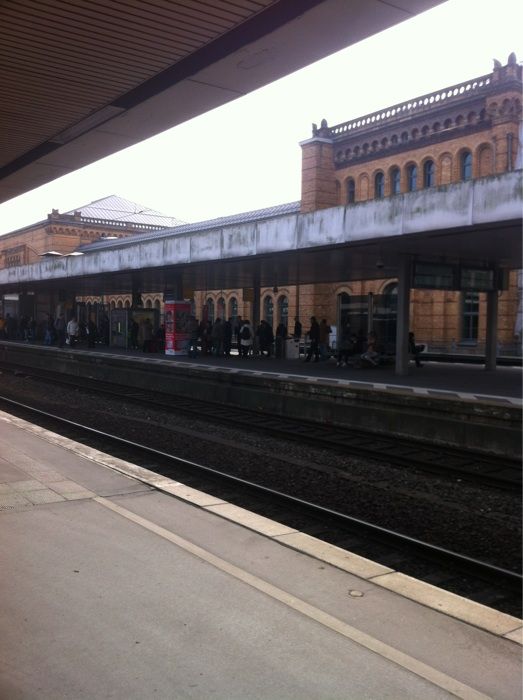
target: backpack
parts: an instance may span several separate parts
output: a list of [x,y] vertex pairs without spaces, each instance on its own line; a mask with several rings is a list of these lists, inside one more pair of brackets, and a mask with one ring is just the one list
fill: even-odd
[[246,324],[242,329],[240,334],[242,340],[249,340],[251,337],[251,333],[249,328]]

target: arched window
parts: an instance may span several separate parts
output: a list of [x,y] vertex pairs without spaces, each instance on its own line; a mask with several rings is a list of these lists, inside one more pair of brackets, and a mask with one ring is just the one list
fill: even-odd
[[116,304],[114,300],[112,300],[110,304],[110,308],[113,309],[117,308],[116,307]]
[[269,296],[265,296],[263,303],[263,317],[272,328],[273,326],[273,315],[274,311],[273,306],[273,299]]
[[231,319],[231,323],[235,326],[238,315],[238,302],[236,298],[232,297],[229,301],[229,318]]
[[129,309],[131,305],[129,300],[126,300],[124,304],[124,308]]
[[151,299],[147,299],[145,304],[146,308],[152,308],[152,303]]
[[401,190],[401,180],[400,169],[397,167],[393,167],[390,172],[391,186],[391,194],[394,195],[400,194]]
[[464,151],[461,155],[460,161],[461,171],[461,180],[464,181],[470,180],[472,177],[472,155],[470,151]]
[[383,291],[383,295],[388,297],[395,296],[397,297],[398,291],[398,283],[396,282],[390,282],[384,287]]
[[217,302],[217,317],[223,320],[225,319],[225,315],[226,309],[225,301],[223,297],[220,297]]
[[123,308],[123,304],[121,300],[120,299],[117,303],[117,307],[118,309],[122,309]]
[[278,299],[278,323],[283,323],[288,328],[288,298],[285,296],[280,296]]
[[338,294],[337,301],[338,299],[338,327],[341,329],[345,327],[350,321],[350,297],[348,293],[344,292]]
[[374,183],[375,187],[375,198],[380,198],[380,199],[384,197],[384,189],[385,181],[383,172],[379,172],[375,175],[375,179]]
[[417,189],[417,166],[414,164],[410,164],[407,168],[407,189],[410,193]]
[[212,298],[209,298],[206,303],[207,311],[207,320],[211,322],[212,323],[214,323],[214,302]]
[[432,160],[428,160],[424,162],[423,171],[423,183],[425,188],[433,187],[435,184],[435,165]]
[[156,299],[154,302],[154,308],[160,310],[161,306],[161,303],[159,299]]
[[355,203],[355,182],[353,178],[349,178],[347,181],[346,185],[347,195],[347,203],[350,204]]

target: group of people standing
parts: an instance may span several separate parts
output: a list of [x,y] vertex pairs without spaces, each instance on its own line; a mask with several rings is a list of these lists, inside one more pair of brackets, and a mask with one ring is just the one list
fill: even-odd
[[86,340],[87,347],[91,348],[95,347],[95,342],[99,340],[108,344],[109,340],[109,319],[105,317],[106,323],[101,319],[99,328],[91,318],[85,322],[78,321],[77,317],[73,316],[67,321],[64,314],[60,314],[55,318],[52,314],[48,314],[46,320],[37,324],[36,320],[32,317],[22,315],[18,318],[7,313],[5,317],[0,316],[0,339],[15,340],[29,343],[43,339],[44,344],[48,346],[56,345],[61,348],[65,346],[74,347],[81,340]]
[[[360,366],[364,364],[371,366],[378,366],[383,353],[378,340],[377,334],[372,330],[365,334],[362,330],[357,334],[352,331],[350,324],[346,323],[342,328],[337,340],[337,351],[336,358],[338,367],[346,366],[350,364]],[[324,318],[319,324],[316,317],[312,316],[310,320],[310,328],[307,334],[309,338],[309,345],[304,362],[312,361],[317,362],[321,359],[328,359],[330,347],[330,334],[332,330]],[[418,367],[422,367],[420,356],[425,349],[425,344],[417,344],[413,332],[409,332],[408,339],[408,351]]]
[[306,363],[310,361],[314,355],[314,362],[328,359],[330,348],[330,336],[332,329],[324,317],[319,324],[315,316],[312,316],[310,320],[310,327],[307,334],[309,338],[309,348],[305,358]]
[[200,321],[192,316],[189,322],[189,334],[188,353],[190,357],[196,357],[199,351],[203,355],[211,355],[217,357],[226,357],[231,355],[232,350],[236,345],[238,356],[243,358],[253,354],[255,349],[260,355],[271,356],[273,345],[276,340],[276,353],[280,344],[277,340],[286,336],[286,328],[282,323],[278,328],[275,336],[269,323],[263,319],[255,330],[248,319],[242,319],[240,315],[235,319],[231,318],[227,319],[218,318],[213,321]]

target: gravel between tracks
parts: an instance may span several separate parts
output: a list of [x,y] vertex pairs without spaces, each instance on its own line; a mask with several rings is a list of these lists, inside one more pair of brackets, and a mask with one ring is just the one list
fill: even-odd
[[513,570],[521,570],[521,501],[519,493],[508,493],[458,480],[446,479],[410,468],[403,468],[383,462],[338,454],[328,450],[281,439],[181,414],[175,414],[123,402],[85,391],[50,385],[27,377],[3,373],[1,377],[1,394],[85,424],[221,470],[277,489],[446,548]]

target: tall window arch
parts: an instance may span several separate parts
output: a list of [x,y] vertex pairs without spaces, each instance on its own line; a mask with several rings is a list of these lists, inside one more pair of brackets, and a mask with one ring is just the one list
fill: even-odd
[[398,283],[396,282],[389,282],[384,288],[382,294],[389,297],[394,296],[398,297],[397,296],[398,292]]
[[435,186],[435,166],[434,161],[430,160],[426,160],[424,164],[423,169],[423,184],[425,188],[427,188]]
[[397,167],[393,167],[390,174],[391,184],[391,194],[396,195],[401,193],[401,178],[400,169]]
[[337,295],[338,307],[338,327],[341,329],[345,327],[347,323],[350,323],[350,296],[347,292],[343,292]]
[[213,298],[209,298],[206,303],[207,311],[207,320],[211,322],[212,323],[214,323],[215,310]]
[[385,180],[383,172],[378,172],[375,176],[374,182],[375,190],[375,198],[382,199],[384,196]]
[[273,328],[273,323],[274,309],[273,300],[271,296],[267,295],[263,301],[263,317],[268,323]]
[[410,193],[417,189],[417,166],[414,164],[410,164],[407,168],[407,189]]
[[470,180],[472,177],[472,156],[471,152],[467,150],[461,153],[460,161],[460,165],[461,173],[460,171],[461,180],[464,181]]
[[225,314],[226,308],[225,301],[223,297],[220,297],[217,302],[217,317],[223,320],[225,318]]
[[355,203],[355,182],[353,178],[349,178],[347,181],[346,186],[347,204],[351,204]]
[[151,299],[147,299],[145,304],[146,308],[152,308],[152,303]]
[[278,299],[278,323],[283,323],[288,328],[288,298],[282,295]]
[[233,326],[237,323],[236,322],[238,315],[238,302],[236,298],[232,297],[229,301],[229,317]]

